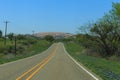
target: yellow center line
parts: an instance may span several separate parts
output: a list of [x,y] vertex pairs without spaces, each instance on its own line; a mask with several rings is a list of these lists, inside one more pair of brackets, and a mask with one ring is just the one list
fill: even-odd
[[24,73],[19,77],[15,80],[19,80],[30,72],[37,67],[43,63],[48,59],[46,57],[42,62],[36,65]]
[[[34,66],[35,66],[30,69],[21,75],[21,76],[19,76],[16,80],[21,80],[21,78],[23,78],[24,76],[31,72],[31,71],[34,70],[35,68],[39,67],[34,73],[34,74],[31,74],[26,80],[30,80],[28,78],[32,78],[40,69],[45,66],[45,64],[47,64],[50,61],[50,59],[52,59],[53,56],[54,56],[55,53],[57,50],[58,47],[56,47],[56,49],[52,52],[53,53],[46,58],[43,61]],[[41,66],[39,67],[39,66]],[[40,67],[41,67],[41,68]],[[40,69],[39,68],[40,68]],[[39,70],[38,69],[39,69]]]
[[57,47],[49,59],[44,63],[35,71],[25,80],[29,80],[40,70],[51,60],[56,52],[58,47]]

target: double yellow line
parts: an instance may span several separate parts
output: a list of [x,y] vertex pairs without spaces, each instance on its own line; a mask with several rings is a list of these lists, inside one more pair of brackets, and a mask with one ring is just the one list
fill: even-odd
[[[41,70],[53,57],[54,56],[58,48],[58,45],[55,49],[50,55],[41,62],[34,66],[30,69],[17,78],[16,80],[21,80],[23,77],[25,77],[26,75],[29,74],[30,72],[32,72],[29,77],[26,78],[26,80],[30,80],[34,75],[37,74],[38,71]],[[34,69],[35,69],[35,70]],[[33,70],[34,70],[34,71]],[[33,72],[32,72],[33,71]]]

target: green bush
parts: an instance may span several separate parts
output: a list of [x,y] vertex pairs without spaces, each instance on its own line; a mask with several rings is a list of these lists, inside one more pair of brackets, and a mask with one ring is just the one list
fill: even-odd
[[28,41],[24,41],[20,43],[22,43],[22,45],[29,46],[30,45]]
[[9,49],[9,46],[1,46],[0,49],[0,53],[7,54]]

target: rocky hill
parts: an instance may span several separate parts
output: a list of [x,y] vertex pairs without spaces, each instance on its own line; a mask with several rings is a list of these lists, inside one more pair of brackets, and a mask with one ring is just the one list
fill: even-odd
[[43,38],[47,35],[50,35],[57,39],[62,38],[72,37],[74,35],[70,33],[58,32],[42,32],[40,33],[33,34],[38,37]]

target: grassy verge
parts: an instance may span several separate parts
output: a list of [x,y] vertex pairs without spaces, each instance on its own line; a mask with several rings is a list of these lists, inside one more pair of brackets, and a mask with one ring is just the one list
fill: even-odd
[[104,80],[120,80],[120,62],[111,61],[105,60],[107,59],[100,58],[89,56],[86,55],[81,53],[84,49],[83,47],[78,44],[77,44],[73,42],[74,43],[65,44],[66,49],[69,53],[70,55],[74,57],[77,61],[81,62],[83,65],[87,67],[102,78]]
[[38,54],[47,49],[47,48],[52,44],[44,40],[40,40],[42,41],[39,41],[36,43],[27,48],[25,51],[20,54],[18,54],[15,56],[14,54],[10,54],[4,55],[5,54],[0,54],[0,64],[1,64],[13,61],[24,58],[37,54]]

